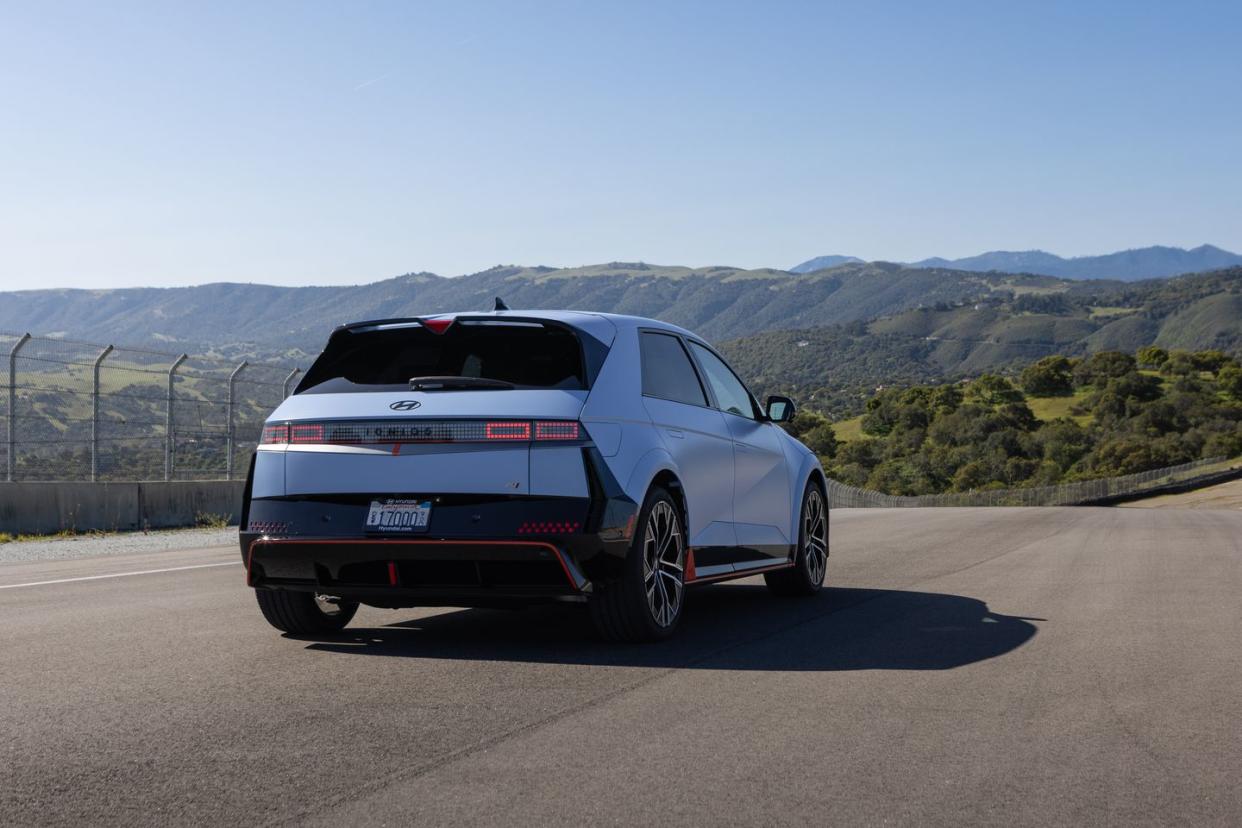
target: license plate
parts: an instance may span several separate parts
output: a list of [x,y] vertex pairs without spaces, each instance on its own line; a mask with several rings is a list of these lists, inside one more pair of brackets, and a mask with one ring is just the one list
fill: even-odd
[[382,501],[372,501],[364,525],[365,531],[383,533],[409,533],[427,531],[431,510],[431,501],[404,500],[398,499],[387,499]]

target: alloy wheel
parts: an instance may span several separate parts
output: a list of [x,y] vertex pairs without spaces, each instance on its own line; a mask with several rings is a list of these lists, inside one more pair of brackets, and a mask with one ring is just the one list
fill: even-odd
[[804,546],[803,555],[807,576],[812,584],[821,584],[826,573],[827,553],[827,523],[822,494],[816,489],[812,489],[808,494],[803,516],[803,537]]
[[672,505],[665,500],[659,500],[652,509],[646,525],[643,550],[643,580],[649,608],[653,619],[660,627],[668,627],[676,621],[683,601],[684,583],[685,545],[678,517]]

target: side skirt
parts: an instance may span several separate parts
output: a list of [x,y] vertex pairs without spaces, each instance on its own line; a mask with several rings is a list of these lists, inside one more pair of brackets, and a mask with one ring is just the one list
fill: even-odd
[[[788,569],[796,565],[796,547],[781,547],[778,554],[770,554],[760,558],[755,557],[756,549],[732,549],[710,548],[689,550],[685,584],[691,585],[739,579],[766,572]],[[721,553],[727,553],[726,561],[720,561]],[[774,549],[765,551],[778,552]]]

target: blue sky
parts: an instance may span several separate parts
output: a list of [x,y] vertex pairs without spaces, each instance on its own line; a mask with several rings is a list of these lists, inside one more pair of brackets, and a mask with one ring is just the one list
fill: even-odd
[[899,260],[1036,247],[1071,256],[1153,244],[1242,246],[1242,3],[691,3],[25,2],[5,4],[0,31],[0,289],[177,285],[219,281],[313,284],[361,283],[420,269],[452,276],[504,263],[568,266],[613,260],[784,267],[825,252]]

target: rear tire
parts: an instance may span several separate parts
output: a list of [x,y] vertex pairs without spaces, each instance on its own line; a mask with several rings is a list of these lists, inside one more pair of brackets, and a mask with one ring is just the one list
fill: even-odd
[[798,549],[793,568],[764,573],[765,582],[772,593],[783,596],[813,596],[821,590],[825,579],[828,553],[828,511],[826,501],[820,488],[813,481],[807,483],[800,512]]
[[639,642],[665,639],[673,634],[681,618],[685,597],[684,571],[687,549],[683,519],[679,508],[667,491],[661,488],[653,488],[646,498],[636,523],[637,528],[629,551],[623,564],[623,575],[612,582],[599,584],[589,606],[596,628],[605,639],[616,642]]
[[356,602],[326,602],[313,593],[281,590],[255,589],[257,602],[266,620],[274,627],[284,632],[296,635],[314,635],[340,632],[354,616],[359,606]]

